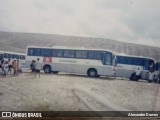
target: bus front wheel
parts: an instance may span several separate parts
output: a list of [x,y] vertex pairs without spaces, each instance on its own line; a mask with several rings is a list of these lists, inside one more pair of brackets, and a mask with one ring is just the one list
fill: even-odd
[[89,77],[97,77],[97,70],[93,69],[89,69],[87,73]]
[[47,65],[45,66],[44,67],[44,72],[47,73],[51,73],[51,66]]

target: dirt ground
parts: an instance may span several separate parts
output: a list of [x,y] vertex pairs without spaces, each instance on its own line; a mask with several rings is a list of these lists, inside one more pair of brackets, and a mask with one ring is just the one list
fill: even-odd
[[90,78],[86,76],[81,75],[63,74],[65,73],[57,74],[44,74],[42,73],[40,79],[37,75],[36,79],[31,73],[25,72],[18,76],[14,77],[12,75],[8,75],[6,78],[0,77],[0,111],[60,111],[110,111],[115,110],[117,111],[122,110],[145,111],[154,111],[152,110],[160,111],[160,85],[154,83],[150,84],[145,81],[134,82],[127,79],[117,78],[108,78],[104,77],[96,78]]

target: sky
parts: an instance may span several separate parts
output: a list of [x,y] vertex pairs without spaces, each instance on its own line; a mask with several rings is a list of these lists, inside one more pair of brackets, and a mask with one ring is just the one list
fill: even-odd
[[0,31],[15,32],[40,33],[54,34],[74,36],[90,37],[101,38],[107,38],[127,42],[156,46],[160,47],[160,0],[0,0]]

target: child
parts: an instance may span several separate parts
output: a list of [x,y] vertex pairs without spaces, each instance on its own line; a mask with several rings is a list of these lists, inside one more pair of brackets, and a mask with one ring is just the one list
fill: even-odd
[[8,62],[6,61],[3,65],[3,76],[6,77],[8,72]]

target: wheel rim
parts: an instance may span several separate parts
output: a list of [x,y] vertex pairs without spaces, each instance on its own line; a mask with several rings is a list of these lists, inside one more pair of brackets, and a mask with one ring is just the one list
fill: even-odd
[[95,76],[96,75],[95,71],[90,71],[90,76]]
[[50,67],[46,66],[48,67],[45,67],[45,72],[48,73],[50,72]]

